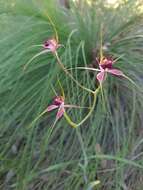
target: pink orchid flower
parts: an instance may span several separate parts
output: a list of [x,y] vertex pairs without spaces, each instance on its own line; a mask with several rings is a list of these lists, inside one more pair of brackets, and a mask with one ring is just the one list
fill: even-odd
[[58,96],[56,97],[55,97],[52,105],[48,106],[47,111],[49,112],[55,109],[59,109],[58,110],[56,117],[57,120],[61,118],[63,115],[65,111],[65,109],[64,98],[62,96]]
[[45,50],[49,50],[50,52],[55,53],[57,49],[62,45],[60,44],[58,44],[57,40],[53,38],[49,39],[48,40],[44,42],[43,46]]
[[64,46],[62,44],[58,44],[57,40],[55,38],[51,38],[49,39],[42,44],[36,45],[31,46],[34,47],[42,47],[45,49],[41,51],[32,57],[24,66],[24,71],[26,68],[33,60],[41,55],[45,54],[49,52],[55,53],[56,55],[56,51],[59,47]]
[[89,107],[82,107],[77,105],[65,104],[64,97],[62,96],[56,96],[54,99],[53,103],[51,104],[53,105],[48,106],[47,111],[50,112],[53,110],[58,109],[58,111],[56,115],[56,120],[58,120],[63,116],[65,112],[65,108],[81,108],[79,109],[84,108],[88,108],[89,110]]
[[97,75],[96,77],[100,84],[105,80],[106,74],[107,73],[109,73],[116,76],[123,76],[123,77],[125,76],[122,71],[121,71],[117,69],[113,68],[113,65],[115,62],[116,61],[111,58],[107,58],[105,57],[100,61],[97,60],[99,65],[100,71]]

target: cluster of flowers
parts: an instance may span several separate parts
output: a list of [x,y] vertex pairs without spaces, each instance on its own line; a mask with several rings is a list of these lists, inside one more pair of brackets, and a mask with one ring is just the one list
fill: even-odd
[[[113,67],[113,66],[116,61],[117,60],[112,60],[114,59],[110,57],[106,57],[102,56],[103,57],[97,58],[98,68],[96,69],[93,68],[92,70],[94,70],[98,72],[96,76],[97,79],[99,83],[99,86],[98,90],[99,92],[99,88],[103,85],[101,84],[105,81],[107,74],[111,74],[115,76],[117,76],[126,77],[122,71]],[[50,52],[56,57],[57,61],[61,67],[65,72],[67,74],[82,88],[88,91],[93,93],[93,94],[96,99],[96,96],[97,90],[93,91],[89,89],[86,88],[76,81],[66,68],[64,66],[60,60],[60,59],[57,53],[57,49],[62,46],[62,45],[58,43],[58,41],[54,38],[50,38],[52,39],[49,39],[42,44],[40,45],[43,49],[41,52],[35,56],[34,57],[34,58],[38,56],[37,55],[40,55],[45,53]],[[56,120],[59,120],[66,112],[65,113],[65,108],[75,108],[80,106],[65,104],[65,97],[63,96],[56,96],[53,101],[52,105],[49,105],[46,110],[47,112],[51,112],[53,110],[57,109]],[[89,113],[83,120],[84,121],[89,117],[93,109],[91,108],[90,112]],[[76,127],[77,125],[75,124],[73,125],[73,122],[70,122],[72,126]],[[90,70],[91,68],[86,67],[83,69],[87,69]],[[65,115],[65,118],[67,118],[67,115]],[[69,118],[68,121],[71,121]],[[80,122],[80,124],[82,123],[84,122]],[[32,57],[31,62],[33,59]]]

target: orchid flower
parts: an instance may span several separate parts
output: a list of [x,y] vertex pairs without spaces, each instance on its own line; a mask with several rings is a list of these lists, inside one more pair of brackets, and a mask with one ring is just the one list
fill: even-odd
[[99,65],[100,72],[98,73],[96,77],[100,84],[105,80],[106,74],[107,73],[109,73],[116,76],[123,76],[123,77],[125,76],[122,71],[121,71],[118,69],[113,68],[113,65],[115,62],[116,61],[111,58],[108,58],[105,57],[99,61],[98,59],[97,61]]
[[44,49],[48,50],[53,53],[55,53],[58,48],[61,47],[61,44],[58,44],[57,40],[53,38],[50,38],[52,39],[47,39],[49,40],[45,41],[43,45]]
[[53,105],[48,106],[47,111],[49,112],[53,110],[58,109],[58,111],[56,117],[57,120],[61,118],[63,115],[65,111],[65,105],[63,96],[56,96],[54,99],[53,103],[51,104]]
[[64,114],[65,112],[65,108],[86,108],[90,109],[87,107],[82,107],[77,105],[73,105],[65,104],[64,97],[65,96],[56,96],[54,99],[53,103],[51,104],[53,105],[48,106],[47,111],[50,112],[53,110],[58,109],[58,111],[56,117],[57,120],[61,118]]
[[45,54],[49,52],[53,53],[54,54],[55,54],[57,49],[62,46],[63,46],[62,44],[58,44],[58,42],[55,38],[51,38],[47,40],[42,44],[36,45],[31,46],[34,47],[41,47],[44,49],[35,55],[25,64],[24,69],[25,70],[26,68],[33,60],[41,55]]

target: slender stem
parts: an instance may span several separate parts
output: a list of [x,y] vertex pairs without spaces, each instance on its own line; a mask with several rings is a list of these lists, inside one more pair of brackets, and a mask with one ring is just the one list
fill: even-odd
[[46,109],[36,117],[28,127],[28,129],[32,127],[33,125],[33,123],[34,125],[36,121],[47,112],[47,109]]
[[[102,83],[100,83],[101,93],[101,97],[103,104],[103,108],[106,113],[106,111],[105,100],[103,88]],[[106,73],[105,74],[106,76]]]
[[78,127],[77,126],[77,124],[70,119],[65,110],[64,115],[64,116],[68,123],[74,128]]
[[71,74],[69,71],[68,73],[68,71],[64,66],[61,61],[56,51],[54,54],[57,60],[59,65],[66,74],[75,82],[78,86],[87,91],[94,94],[94,90],[93,92],[92,90],[87,88],[79,83]]
[[47,49],[45,50],[43,50],[32,57],[24,66],[23,70],[25,71],[27,67],[28,65],[29,67],[29,65],[33,60],[41,55],[45,54],[46,53],[51,51]]
[[81,125],[89,118],[93,111],[96,103],[97,97],[97,93],[98,93],[100,89],[100,85],[94,92],[93,95],[94,101],[93,99],[93,104],[90,110],[86,116],[84,117],[82,121],[78,123],[78,124],[72,121],[69,117],[65,111],[64,115],[65,118],[71,126],[75,128],[80,126]]
[[99,90],[99,88],[94,92],[93,96],[94,100],[93,99],[93,104],[89,112],[85,117],[77,126],[79,126],[85,122],[90,116],[94,109],[96,102],[97,98],[97,94]]
[[58,42],[58,34],[55,24],[50,16],[47,11],[47,10],[44,12],[46,16],[47,16],[50,23],[55,33],[55,37],[57,42]]
[[63,98],[65,99],[65,95],[64,90],[61,83],[59,79],[58,78],[58,83],[60,87]]
[[102,48],[103,42],[103,35],[102,31],[103,29],[103,25],[101,25],[100,34],[100,62],[102,62],[103,58],[103,46]]

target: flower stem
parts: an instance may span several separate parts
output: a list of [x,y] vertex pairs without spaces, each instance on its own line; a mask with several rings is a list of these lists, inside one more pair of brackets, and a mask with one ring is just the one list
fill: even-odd
[[67,121],[71,126],[75,128],[80,126],[81,125],[89,118],[93,111],[96,103],[97,97],[97,95],[100,89],[100,86],[94,91],[93,96],[94,100],[93,98],[93,104],[90,110],[87,115],[83,118],[81,122],[78,123],[78,124],[72,121],[69,117],[65,111],[64,116]]
[[38,119],[39,121],[39,118],[43,116],[47,111],[47,109],[46,109],[36,117],[28,127],[28,129],[34,126],[35,123]]
[[64,66],[61,61],[56,51],[54,54],[56,58],[59,65],[66,74],[75,82],[78,86],[87,91],[93,94],[94,94],[94,91],[90,89],[87,88],[79,83],[71,74]]

